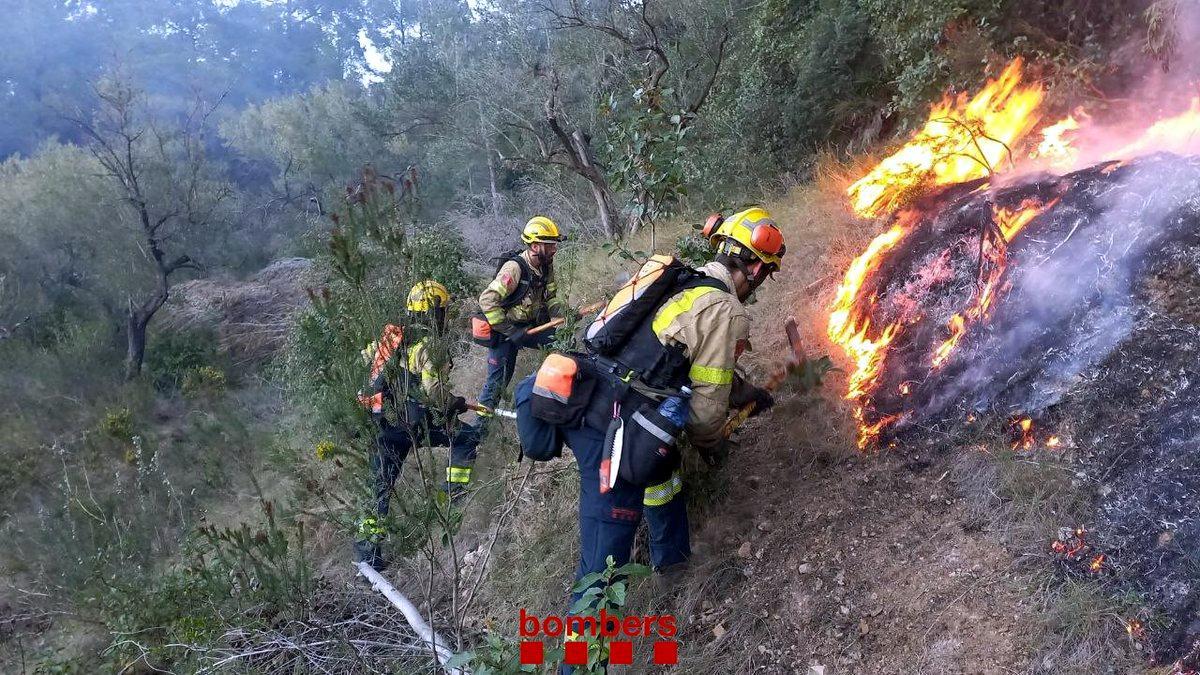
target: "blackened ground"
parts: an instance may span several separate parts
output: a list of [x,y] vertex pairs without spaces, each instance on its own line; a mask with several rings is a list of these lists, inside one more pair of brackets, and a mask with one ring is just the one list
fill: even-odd
[[[1080,451],[1079,462],[1097,488],[1096,514],[1088,539],[1095,555],[1105,555],[1099,582],[1142,593],[1162,613],[1156,630],[1151,632],[1159,660],[1170,660],[1190,652],[1194,661],[1200,632],[1200,360],[1200,316],[1195,311],[1200,301],[1200,250],[1175,243],[1164,251],[1138,290],[1139,308],[1131,334],[1106,361],[1087,373],[1057,414],[1074,421]],[[1071,567],[1080,572],[1079,561]]]
[[[1068,532],[1082,526],[1085,534],[1064,536],[1063,570],[1112,591],[1136,594],[1154,610],[1144,621],[1155,661],[1172,661],[1192,653],[1200,632],[1200,366],[1195,362],[1200,345],[1196,308],[1200,305],[1200,255],[1200,161],[1166,154],[1119,164],[1106,164],[1062,177],[1043,176],[988,190],[976,185],[953,188],[918,204],[923,219],[875,276],[876,322],[902,320],[904,325],[888,353],[881,384],[866,412],[868,422],[893,414],[903,418],[884,439],[906,448],[961,429],[968,415],[986,419],[1032,416],[1038,429],[1060,426],[1072,432],[1063,456],[1078,471],[1080,492],[1094,503],[1081,523],[1061,523]],[[1000,295],[990,319],[970,327],[952,356],[942,368],[931,368],[930,357],[946,335],[950,317],[966,308],[978,284],[1000,260],[1005,266]],[[1031,198],[1049,205],[1007,247],[997,238],[993,206],[1011,208]]]

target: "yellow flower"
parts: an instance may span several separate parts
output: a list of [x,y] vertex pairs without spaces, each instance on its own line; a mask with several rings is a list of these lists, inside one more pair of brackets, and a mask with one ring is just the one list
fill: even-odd
[[315,450],[316,457],[321,461],[324,461],[330,458],[338,449],[334,443],[328,440],[325,440],[316,445]]

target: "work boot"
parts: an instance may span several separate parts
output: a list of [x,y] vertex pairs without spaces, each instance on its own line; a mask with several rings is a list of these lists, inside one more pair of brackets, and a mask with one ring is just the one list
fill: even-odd
[[355,562],[364,562],[377,571],[382,572],[388,567],[389,563],[383,556],[380,545],[366,540],[358,540],[354,542]]
[[655,568],[652,580],[655,595],[659,596],[674,593],[684,582],[689,570],[689,561],[684,561],[659,568]]

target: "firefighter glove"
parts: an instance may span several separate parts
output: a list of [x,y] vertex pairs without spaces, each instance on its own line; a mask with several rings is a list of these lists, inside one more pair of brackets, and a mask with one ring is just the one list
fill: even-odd
[[465,398],[460,396],[455,396],[449,403],[447,407],[447,414],[452,416],[469,410],[468,404]]
[[757,415],[771,408],[775,402],[773,395],[765,389],[755,386],[743,381],[739,381],[735,385],[730,397],[730,402],[733,407],[740,409],[752,403],[754,407],[751,412],[751,416]]

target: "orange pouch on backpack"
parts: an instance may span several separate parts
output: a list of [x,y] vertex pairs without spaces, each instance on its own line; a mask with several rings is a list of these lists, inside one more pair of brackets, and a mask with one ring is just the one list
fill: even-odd
[[472,339],[475,343],[485,347],[490,347],[495,346],[495,336],[491,324],[481,315],[476,314],[471,317],[471,329]]
[[552,352],[545,360],[537,372],[532,392],[531,407],[532,414],[539,419],[557,425],[573,425],[579,422],[588,404],[595,385],[595,379],[591,377],[579,359],[571,356]]

